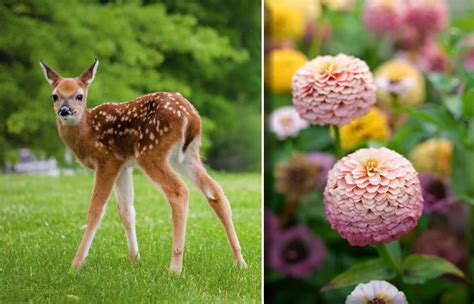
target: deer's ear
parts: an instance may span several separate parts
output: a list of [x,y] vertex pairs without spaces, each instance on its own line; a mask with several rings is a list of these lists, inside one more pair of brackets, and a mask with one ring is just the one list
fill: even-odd
[[87,86],[89,86],[94,79],[97,69],[99,62],[100,61],[96,58],[93,64],[82,73],[79,77],[80,80]]
[[57,72],[43,62],[43,60],[40,60],[40,66],[46,79],[51,86],[53,86],[53,84],[62,78]]

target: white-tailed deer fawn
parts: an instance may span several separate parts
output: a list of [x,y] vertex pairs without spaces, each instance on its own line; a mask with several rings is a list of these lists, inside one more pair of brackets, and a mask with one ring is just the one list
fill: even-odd
[[219,184],[208,175],[200,159],[199,150],[201,127],[200,117],[194,107],[180,93],[152,93],[124,103],[105,103],[90,109],[86,107],[88,88],[94,78],[98,65],[98,59],[77,78],[64,78],[40,60],[40,65],[48,82],[53,87],[52,96],[59,135],[64,142],[73,152],[81,164],[95,170],[95,183],[88,213],[88,223],[82,241],[72,262],[72,267],[77,268],[84,263],[96,231],[103,216],[106,202],[114,187],[118,203],[119,215],[125,229],[128,245],[128,254],[130,259],[139,259],[139,253],[135,229],[135,209],[133,205],[134,196],[132,171],[135,164],[165,193],[171,207],[173,227],[171,259],[169,269],[173,272],[181,272],[184,248],[186,223],[188,211],[188,189],[174,169],[190,179],[201,190],[223,225],[229,241],[235,263],[241,267],[246,267],[232,220],[230,205]]

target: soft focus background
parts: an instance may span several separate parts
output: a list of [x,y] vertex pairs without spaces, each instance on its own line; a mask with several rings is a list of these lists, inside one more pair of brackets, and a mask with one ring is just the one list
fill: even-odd
[[[0,0],[0,173],[0,245],[0,303],[33,302],[53,302],[120,303],[143,302],[178,303],[230,302],[248,303],[261,301],[261,210],[260,152],[261,140],[261,5],[259,1],[247,0],[230,3],[212,0],[167,1],[31,0],[16,1]],[[193,189],[190,196],[190,207],[183,275],[176,277],[167,273],[171,244],[170,208],[164,198],[139,170],[135,170],[135,204],[137,211],[137,234],[141,255],[140,264],[130,264],[127,258],[127,245],[113,197],[109,201],[108,211],[94,241],[86,265],[75,276],[67,273],[84,230],[93,179],[91,172],[81,169],[58,137],[50,95],[51,89],[38,65],[41,58],[64,76],[75,77],[91,64],[96,56],[101,61],[96,77],[89,90],[88,107],[108,101],[126,101],[154,91],[178,91],[193,103],[201,114],[204,129],[202,151],[207,166],[213,169],[211,173],[223,187],[232,205],[234,222],[249,269],[242,271],[232,266],[231,254],[221,224],[199,192]]]
[[418,253],[440,256],[450,261],[464,271],[469,278],[465,281],[448,276],[420,281],[411,288],[402,288],[411,303],[469,303],[473,302],[474,257],[472,249],[474,213],[474,170],[472,163],[474,151],[474,2],[467,0],[448,1],[436,0],[409,0],[405,1],[363,0],[265,0],[265,132],[265,299],[272,303],[343,303],[354,286],[326,291],[321,291],[335,276],[355,264],[377,256],[376,250],[370,247],[352,247],[331,228],[324,215],[322,196],[328,171],[336,161],[336,150],[328,127],[311,126],[299,117],[292,104],[291,81],[293,74],[308,60],[320,55],[343,53],[361,58],[370,66],[377,88],[377,103],[366,116],[355,120],[340,129],[343,153],[347,154],[360,148],[385,146],[400,153],[410,160],[419,173],[425,201],[424,213],[415,229],[400,240],[403,255]]
[[206,158],[213,168],[237,171],[257,171],[260,167],[260,99],[261,17],[259,1],[246,0],[230,4],[218,1],[80,1],[76,0],[60,1],[12,1],[2,0],[0,4],[0,98],[0,168],[11,170],[22,159],[18,149],[27,148],[40,160],[55,158],[61,167],[74,165],[57,135],[50,97],[50,87],[45,80],[39,67],[40,57],[64,76],[77,76],[97,57],[100,61],[97,76],[89,91],[88,103],[89,108],[105,101],[126,101],[147,93],[157,91],[179,91],[196,106],[204,120],[204,149]]

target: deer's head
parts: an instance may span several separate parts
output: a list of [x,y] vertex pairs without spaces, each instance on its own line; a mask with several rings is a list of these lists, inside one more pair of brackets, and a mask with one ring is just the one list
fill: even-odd
[[40,65],[46,79],[52,87],[52,96],[51,96],[54,106],[54,110],[59,120],[62,124],[69,125],[79,123],[86,108],[87,94],[88,88],[95,76],[99,61],[95,59],[94,63],[79,76],[74,78],[64,78],[41,60]]

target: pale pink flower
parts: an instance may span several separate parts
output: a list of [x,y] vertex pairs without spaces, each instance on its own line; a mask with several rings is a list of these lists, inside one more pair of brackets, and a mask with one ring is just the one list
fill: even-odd
[[418,31],[426,33],[435,33],[440,31],[447,25],[449,17],[449,10],[446,1],[442,0],[409,0],[405,14],[405,20],[408,25],[415,27]]
[[363,10],[363,21],[368,30],[376,34],[393,33],[400,29],[403,25],[405,4],[404,1],[371,0],[365,2]]
[[341,159],[329,172],[328,182],[324,192],[324,203],[326,217],[335,230],[352,245],[362,246],[382,242],[386,243],[398,239],[416,226],[423,209],[423,198],[417,173],[410,162],[399,154],[386,148],[370,148],[359,150]]
[[308,127],[308,122],[302,119],[294,107],[290,106],[286,106],[284,107],[280,107],[270,114],[269,121],[269,125],[270,131],[276,135],[278,139],[282,140],[291,137],[296,137],[301,130]]
[[462,61],[467,71],[473,72],[474,70],[474,49],[473,49],[466,51],[462,56]]
[[401,291],[400,291],[393,285],[386,281],[377,280],[373,280],[365,284],[358,284],[356,287],[347,298],[345,304],[387,303],[396,304],[408,304],[405,294]]
[[335,56],[320,56],[308,62],[304,65],[294,74],[292,84],[293,102],[297,111],[298,111],[302,118],[313,124],[323,125],[330,124],[341,127],[356,118],[363,116],[369,112],[371,106],[375,103],[375,86],[373,78],[367,65],[364,61],[354,57],[343,54]]
[[417,57],[416,63],[420,70],[424,72],[443,72],[447,70],[449,62],[448,57],[446,53],[438,43],[432,39],[427,39],[423,44],[420,49],[419,54]]

